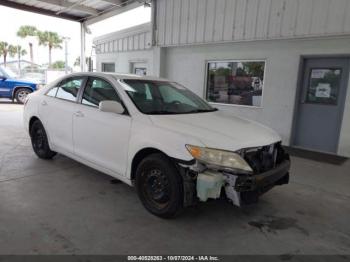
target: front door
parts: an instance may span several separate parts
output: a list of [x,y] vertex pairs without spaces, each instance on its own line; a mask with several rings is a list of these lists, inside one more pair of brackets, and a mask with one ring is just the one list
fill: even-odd
[[89,77],[80,102],[76,106],[73,120],[74,153],[78,156],[93,163],[110,170],[121,175],[125,175],[127,164],[128,145],[131,127],[131,116],[124,114],[118,114],[99,111],[99,102],[106,100],[121,102],[120,98],[112,84],[100,78],[94,77]]
[[341,125],[347,88],[348,83],[349,65],[349,58],[313,58],[304,60],[303,74],[301,84],[300,94],[297,105],[294,139],[294,146],[324,152],[337,153]]

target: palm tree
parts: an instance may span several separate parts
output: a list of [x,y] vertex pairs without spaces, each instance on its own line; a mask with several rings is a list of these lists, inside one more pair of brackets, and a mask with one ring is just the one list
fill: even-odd
[[17,53],[16,51],[18,58],[19,62],[20,61],[22,56],[24,56],[28,53],[27,52],[26,50],[21,47],[23,46],[17,45],[16,47]]
[[21,47],[23,46],[18,45],[16,46],[18,61],[18,67],[19,75],[21,75],[21,62],[20,64],[21,57],[26,55],[27,53],[27,51],[26,50]]
[[13,45],[10,44],[8,47],[8,54],[10,57],[14,57],[17,53],[17,47]]
[[7,42],[0,42],[0,53],[3,57],[4,65],[6,68],[6,64],[7,56],[9,51],[8,47],[9,49],[9,46]]
[[51,57],[51,53],[53,48],[57,48],[61,49],[63,47],[60,45],[62,42],[62,38],[55,32],[46,31],[42,32],[38,31],[39,45],[41,45],[48,46],[49,50],[49,68],[51,65],[51,61],[52,61]]
[[[17,33],[17,37],[18,36],[22,38],[32,37],[37,36],[37,34],[38,30],[33,26],[25,25],[20,27]],[[32,63],[34,62],[33,53],[33,43],[29,41],[30,57]]]

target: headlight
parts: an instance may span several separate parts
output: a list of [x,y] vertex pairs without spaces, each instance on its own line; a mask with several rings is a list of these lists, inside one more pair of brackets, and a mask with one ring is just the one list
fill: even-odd
[[187,149],[192,156],[199,161],[209,165],[213,165],[219,167],[220,167],[240,172],[248,173],[252,173],[253,171],[249,165],[239,154],[232,152],[220,150],[201,147],[190,145],[186,145]]

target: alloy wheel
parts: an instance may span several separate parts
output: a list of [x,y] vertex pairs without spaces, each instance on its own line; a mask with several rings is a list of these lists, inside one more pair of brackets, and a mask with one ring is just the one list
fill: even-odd
[[18,94],[17,96],[19,101],[22,103],[24,103],[26,98],[30,92],[25,90],[21,90]]

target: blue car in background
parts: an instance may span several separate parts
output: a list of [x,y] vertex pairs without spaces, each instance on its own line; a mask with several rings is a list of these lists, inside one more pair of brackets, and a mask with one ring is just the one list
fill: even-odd
[[0,67],[0,98],[6,98],[10,99],[14,101],[15,100],[19,103],[23,104],[28,94],[32,93],[33,92],[38,89],[38,84],[34,83],[34,82],[18,79],[16,74],[7,68],[3,67]]

